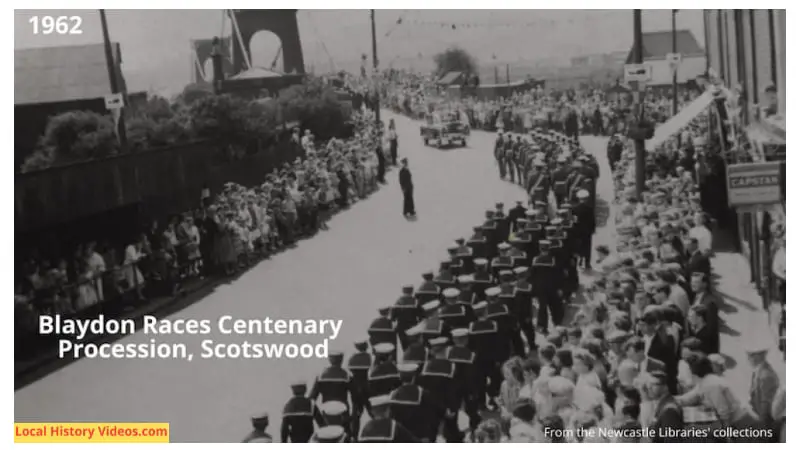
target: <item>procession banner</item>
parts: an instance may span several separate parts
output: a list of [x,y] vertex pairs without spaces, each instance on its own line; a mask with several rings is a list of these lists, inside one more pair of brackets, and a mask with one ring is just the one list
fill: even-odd
[[671,137],[678,133],[709,106],[714,99],[713,93],[706,91],[669,120],[656,128],[654,132],[654,137],[646,142],[646,147],[647,151],[652,151]]

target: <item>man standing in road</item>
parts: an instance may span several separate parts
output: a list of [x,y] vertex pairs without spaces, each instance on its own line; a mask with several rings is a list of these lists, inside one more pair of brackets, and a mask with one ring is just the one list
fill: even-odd
[[413,194],[413,187],[412,176],[408,166],[408,158],[403,158],[401,162],[402,163],[402,167],[399,173],[399,181],[403,194],[404,199],[403,202],[403,213],[404,217],[412,217],[416,216]]

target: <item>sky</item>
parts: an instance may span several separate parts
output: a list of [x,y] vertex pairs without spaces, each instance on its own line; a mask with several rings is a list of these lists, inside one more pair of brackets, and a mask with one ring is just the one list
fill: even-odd
[[[483,65],[550,60],[567,64],[570,57],[629,50],[632,40],[632,10],[376,10],[376,23],[379,58],[382,67],[389,66],[430,70],[433,55],[456,44],[468,51]],[[170,91],[190,82],[193,62],[190,49],[190,40],[230,33],[230,24],[223,21],[223,10],[106,10],[111,40],[121,44],[124,70],[130,90]],[[299,10],[297,15],[306,68],[319,73],[334,70],[357,70],[363,53],[371,56],[369,10]],[[102,42],[100,19],[96,10],[15,10],[15,49],[97,43]],[[80,16],[82,35],[64,36],[33,34],[30,19],[33,15]],[[268,67],[281,46],[275,34],[264,32],[256,35],[251,43],[254,65]],[[691,30],[700,45],[704,46],[702,10],[682,10],[678,13],[677,28]],[[643,10],[643,32],[669,30],[671,26],[671,10]]]

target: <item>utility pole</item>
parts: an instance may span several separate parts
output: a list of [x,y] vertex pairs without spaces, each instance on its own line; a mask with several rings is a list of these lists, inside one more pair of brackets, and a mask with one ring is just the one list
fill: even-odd
[[[635,145],[635,158],[636,186],[637,194],[640,198],[645,189],[645,143],[643,139],[636,139],[634,143]],[[642,24],[642,13],[640,9],[633,10],[634,45],[633,52],[633,64],[643,64]],[[644,115],[644,96],[640,89],[639,82],[632,85],[636,102],[634,106],[634,120],[639,121]]]
[[[109,80],[110,89],[112,94],[116,94],[120,93],[120,87],[118,81],[117,73],[118,66],[114,57],[108,29],[106,17],[104,8],[99,10],[104,44],[105,56]],[[124,95],[123,97],[123,104],[119,111],[119,118],[116,125],[120,146],[122,150],[127,150],[127,139],[125,122],[124,117]]]
[[373,76],[375,91],[375,109],[376,123],[380,130],[380,125],[381,121],[380,116],[380,95],[378,83],[378,68],[379,64],[377,50],[376,24],[375,23],[375,10],[371,8],[370,13],[372,42],[373,64],[374,71]]
[[[678,112],[678,101],[677,72],[678,68],[677,66],[673,69],[672,88],[672,103],[673,115],[676,115]],[[677,14],[679,10],[673,9],[671,14],[672,36],[672,51],[675,55],[678,52],[677,47],[677,41],[676,18]]]

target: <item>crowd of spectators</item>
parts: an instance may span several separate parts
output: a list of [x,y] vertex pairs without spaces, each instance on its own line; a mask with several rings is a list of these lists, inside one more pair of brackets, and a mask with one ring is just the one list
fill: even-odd
[[327,222],[331,215],[366,197],[380,186],[386,168],[383,137],[369,112],[361,112],[354,117],[356,132],[354,137],[345,141],[336,139],[318,143],[309,130],[294,130],[293,143],[302,149],[304,157],[266,174],[261,186],[245,187],[230,182],[215,196],[206,187],[200,194],[197,208],[162,220],[154,220],[140,231],[118,241],[87,242],[75,247],[71,253],[47,257],[45,249],[33,248],[24,260],[15,282],[15,330],[17,337],[18,360],[31,357],[29,343],[34,337],[39,314],[60,314],[68,316],[91,316],[104,312],[113,314],[163,296],[173,297],[197,280],[230,276],[260,260],[293,244],[296,240],[327,229]]

